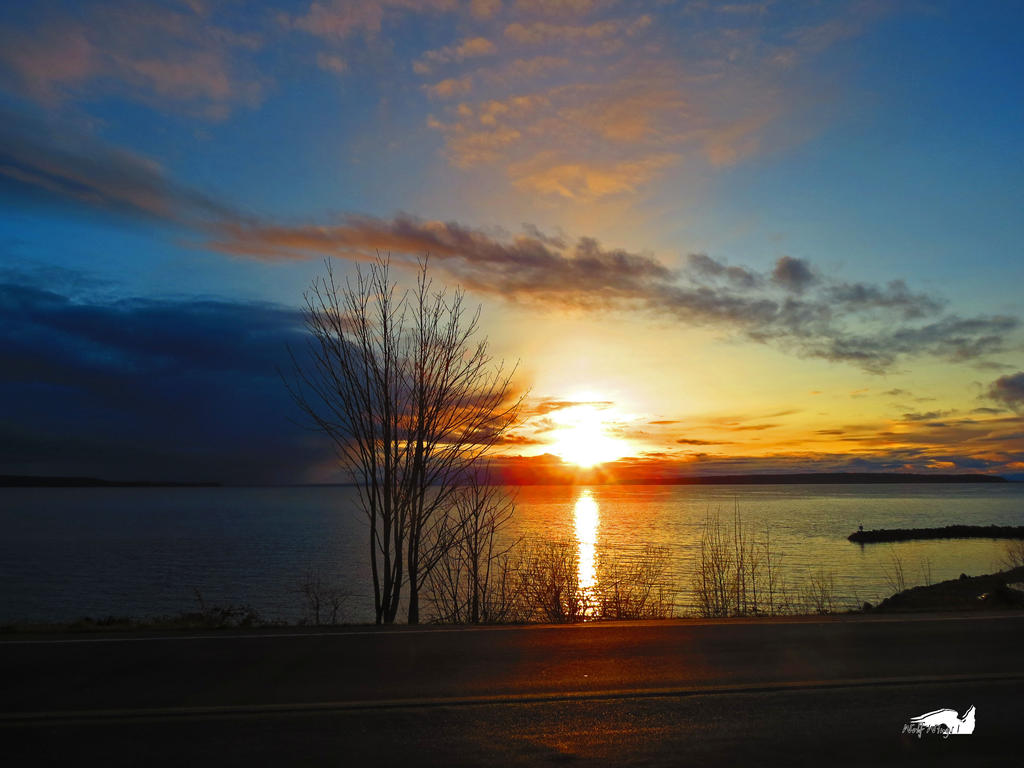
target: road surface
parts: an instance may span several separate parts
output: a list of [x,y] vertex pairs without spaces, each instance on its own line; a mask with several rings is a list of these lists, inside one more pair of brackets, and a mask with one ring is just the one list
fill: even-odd
[[[1024,678],[1024,614],[992,616],[850,617],[823,620],[617,623],[546,627],[356,629],[325,632],[285,630],[187,635],[11,637],[0,641],[0,761],[12,765],[55,765],[97,759],[108,765],[541,765],[573,763],[659,765],[868,765],[969,765],[1018,760],[1024,729],[1019,724]],[[976,731],[970,736],[918,738],[901,733],[909,717],[947,706],[962,713],[972,704],[977,708]]]

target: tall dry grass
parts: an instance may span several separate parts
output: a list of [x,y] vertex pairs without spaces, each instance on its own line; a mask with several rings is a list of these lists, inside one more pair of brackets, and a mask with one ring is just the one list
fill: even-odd
[[774,548],[769,525],[757,532],[744,520],[737,506],[730,520],[723,520],[718,512],[705,516],[699,548],[698,560],[691,580],[692,592],[697,613],[704,617],[775,615],[793,612],[795,604],[781,568],[782,554]]

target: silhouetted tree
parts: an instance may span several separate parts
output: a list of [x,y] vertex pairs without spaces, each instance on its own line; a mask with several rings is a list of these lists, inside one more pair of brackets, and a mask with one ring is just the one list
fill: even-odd
[[448,623],[489,623],[506,621],[511,618],[517,604],[519,584],[510,555],[518,540],[503,541],[501,535],[514,514],[514,501],[499,487],[491,484],[490,472],[486,469],[472,474],[454,495],[451,513],[447,515],[445,536],[449,546],[444,547],[438,564],[429,574],[427,594],[435,619]]
[[325,276],[318,277],[305,295],[305,321],[310,334],[310,363],[295,363],[296,376],[289,388],[300,406],[330,438],[358,488],[360,505],[369,522],[369,542],[377,624],[394,622],[406,585],[409,623],[418,623],[420,594],[428,576],[446,550],[457,545],[448,521],[458,489],[475,465],[513,423],[522,399],[512,396],[511,372],[491,360],[486,339],[478,340],[480,310],[467,310],[464,291],[433,290],[425,259],[420,264],[415,291],[399,294],[387,260],[379,257],[366,270],[358,269],[354,280],[338,284],[328,261]]

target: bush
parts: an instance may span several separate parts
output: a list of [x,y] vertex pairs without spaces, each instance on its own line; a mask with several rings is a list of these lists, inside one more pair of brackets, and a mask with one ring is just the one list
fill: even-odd
[[517,618],[524,621],[541,621],[553,623],[570,623],[583,621],[590,615],[590,598],[580,586],[577,549],[574,541],[570,539],[534,540],[527,543],[516,567],[519,582]]
[[698,614],[704,617],[722,617],[766,614],[773,615],[788,612],[791,606],[779,566],[781,554],[772,549],[770,530],[766,524],[762,537],[755,536],[736,507],[731,524],[724,523],[718,513],[706,515],[701,538],[698,563],[692,578],[692,590]]
[[628,562],[615,562],[602,569],[595,597],[597,615],[603,619],[655,619],[668,618],[673,614],[672,591],[666,577],[669,560],[669,548],[647,545],[637,560]]

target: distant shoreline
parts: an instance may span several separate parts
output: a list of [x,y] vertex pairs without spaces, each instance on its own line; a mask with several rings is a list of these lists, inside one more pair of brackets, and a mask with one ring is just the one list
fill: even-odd
[[[605,478],[591,477],[585,472],[572,479],[559,479],[540,477],[533,481],[526,481],[519,477],[518,482],[497,484],[524,486],[549,485],[754,485],[796,485],[841,484],[845,485],[910,483],[915,484],[952,484],[1007,483],[1012,481],[997,475],[961,474],[842,473],[753,474],[708,476],[630,478],[611,481]],[[249,487],[350,487],[351,483],[264,484],[225,484],[218,482],[130,481],[117,481],[88,477],[58,477],[15,475],[0,475],[0,487],[99,488],[128,487],[134,488]]]
[[899,483],[1008,483],[1007,479],[1000,476],[971,474],[955,475],[939,475],[884,473],[801,473],[795,474],[699,476],[671,478],[642,478],[621,480],[611,484],[626,485],[649,484],[672,485],[735,485],[806,484],[876,484]]
[[185,482],[163,481],[112,481],[98,478],[86,477],[55,477],[12,475],[0,475],[0,487],[50,487],[73,488],[98,487],[223,487],[221,483],[215,482]]

